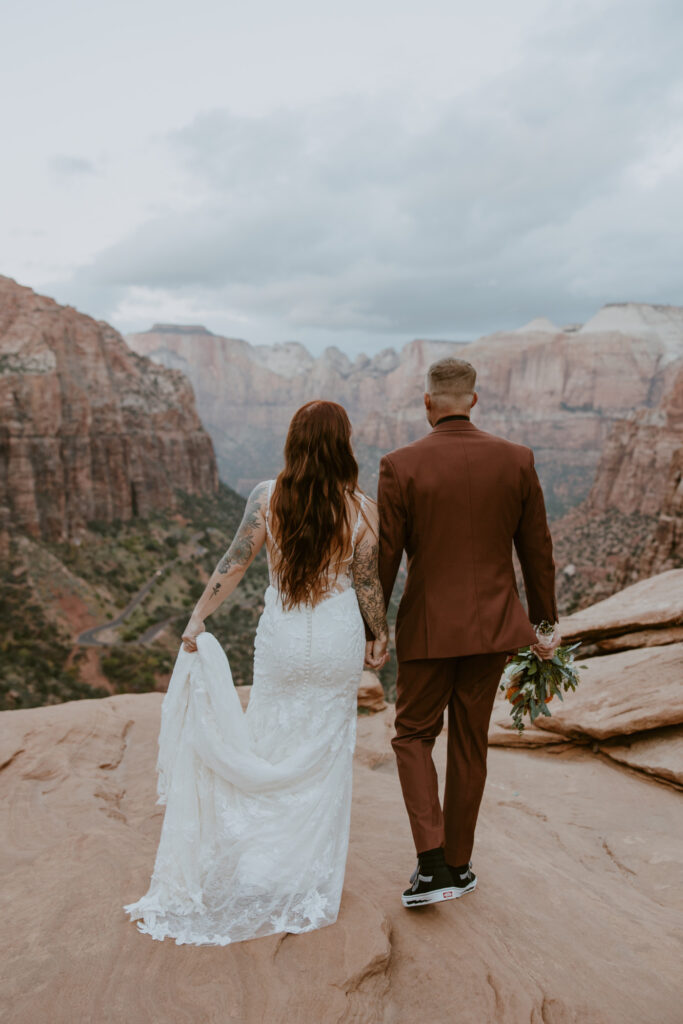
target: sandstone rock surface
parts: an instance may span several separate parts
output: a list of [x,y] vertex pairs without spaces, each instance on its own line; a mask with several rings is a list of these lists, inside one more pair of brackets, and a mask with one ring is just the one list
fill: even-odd
[[621,634],[596,641],[590,648],[591,652],[603,653],[611,653],[621,650],[633,649],[654,646],[659,646],[683,641],[683,626],[674,626],[670,628],[648,629]]
[[133,353],[113,328],[39,295],[8,278],[0,277],[0,495],[6,531],[17,529],[52,542],[76,535],[88,520],[112,521],[174,508],[176,489],[192,494],[216,493],[218,482],[213,446],[197,415],[192,390],[185,378]]
[[[400,1024],[426,1019],[438,1024],[676,1024],[680,1018],[680,924],[683,840],[680,794],[581,751],[490,751],[488,785],[482,807],[475,864],[481,882],[476,892],[463,900],[410,912],[399,904],[414,857],[395,772],[389,760],[372,769],[357,759],[349,859],[340,917],[337,925],[302,936],[279,936],[224,948],[179,947],[140,936],[120,907],[147,887],[163,815],[156,805],[154,768],[161,696],[149,693],[4,713],[0,717],[4,797],[1,811],[2,917],[7,924],[0,992],[4,1018],[18,1024],[100,1021],[110,1024],[191,1024],[330,1022]],[[358,720],[375,728],[386,712]],[[435,756],[443,770],[443,740],[439,739]]]
[[676,784],[683,787],[683,726],[675,726],[656,730],[650,732],[600,744],[599,750],[614,760],[643,772]]
[[625,651],[582,660],[581,683],[576,691],[565,696],[564,704],[555,699],[551,705],[552,717],[537,719],[540,729],[572,736],[587,735],[596,739],[604,739],[683,723],[683,642],[664,646]]
[[391,771],[395,766],[395,757],[391,744],[391,740],[395,733],[394,725],[395,715],[395,709],[393,705],[386,705],[383,711],[370,715],[360,715],[357,722],[356,757],[357,761],[372,769],[386,767]]
[[375,713],[383,711],[387,706],[384,696],[384,692],[380,680],[374,672],[365,670],[362,675],[361,682],[358,691],[358,708],[370,713]]
[[568,643],[580,640],[587,643],[647,631],[655,635],[656,630],[683,626],[683,569],[674,569],[640,581],[609,597],[569,616],[561,617],[560,624],[563,640]]
[[490,746],[495,746],[519,748],[534,748],[565,745],[573,741],[559,732],[553,733],[539,727],[527,721],[522,732],[518,732],[510,716],[510,703],[500,691],[495,700],[489,728],[488,740]]

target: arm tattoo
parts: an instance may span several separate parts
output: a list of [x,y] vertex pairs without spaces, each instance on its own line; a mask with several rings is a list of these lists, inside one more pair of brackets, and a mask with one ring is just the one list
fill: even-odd
[[378,544],[374,541],[370,543],[359,543],[355,553],[352,568],[355,588],[358,601],[363,616],[376,638],[382,636],[387,636],[388,632],[384,599],[378,573]]
[[254,545],[255,536],[261,524],[261,507],[265,487],[254,489],[247,503],[241,524],[230,546],[217,565],[216,570],[221,575],[227,574],[234,567],[244,568],[252,557]]
[[211,594],[212,597],[215,597],[218,592],[221,588],[221,584],[219,583],[215,583],[212,589]]

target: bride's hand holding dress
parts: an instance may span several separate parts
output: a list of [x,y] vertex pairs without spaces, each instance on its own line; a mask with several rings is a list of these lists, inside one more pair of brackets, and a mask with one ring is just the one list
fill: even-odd
[[261,483],[253,489],[248,499],[240,526],[231,544],[217,565],[202,595],[197,603],[182,637],[184,649],[189,652],[197,651],[196,638],[205,628],[204,619],[214,612],[219,606],[236,588],[252,562],[264,544],[266,536],[264,505],[268,489],[268,483]]

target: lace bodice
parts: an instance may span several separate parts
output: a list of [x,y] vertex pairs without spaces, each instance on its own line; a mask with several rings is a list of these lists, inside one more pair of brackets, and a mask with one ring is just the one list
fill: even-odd
[[[354,495],[360,503],[351,535],[351,550],[349,555],[330,567],[322,590],[322,594],[317,603],[334,595],[348,590],[353,584],[352,566],[358,535],[367,501],[367,497],[357,490]],[[271,501],[276,480],[268,481],[268,489],[265,509],[266,545],[270,584],[275,590],[279,591],[276,566],[277,562],[277,555],[280,550],[271,530]]]

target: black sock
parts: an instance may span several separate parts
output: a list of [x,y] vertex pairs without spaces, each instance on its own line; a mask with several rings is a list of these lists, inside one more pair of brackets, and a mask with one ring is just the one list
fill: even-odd
[[459,866],[449,866],[451,871],[455,874],[459,875],[463,875],[467,873],[470,869],[469,868],[469,863]]
[[439,847],[434,849],[422,852],[418,854],[418,861],[422,867],[432,867],[445,865],[445,856],[443,847]]

